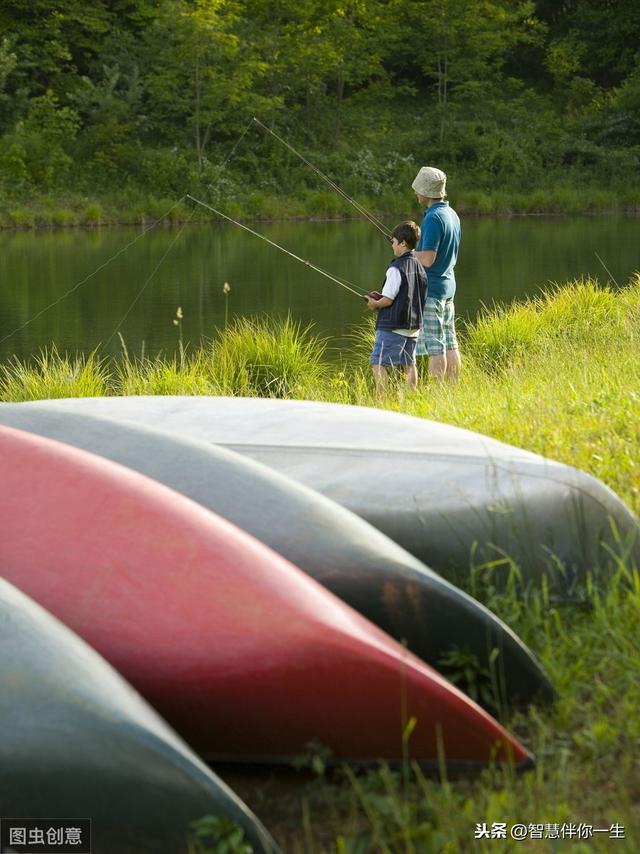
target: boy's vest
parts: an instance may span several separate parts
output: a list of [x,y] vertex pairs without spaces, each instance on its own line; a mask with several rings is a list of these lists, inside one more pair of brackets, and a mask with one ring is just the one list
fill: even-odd
[[422,265],[415,256],[412,250],[391,261],[390,266],[398,268],[401,278],[400,290],[391,306],[381,309],[377,312],[376,329],[388,330],[399,329],[415,330],[422,326],[423,311],[427,285],[426,274]]

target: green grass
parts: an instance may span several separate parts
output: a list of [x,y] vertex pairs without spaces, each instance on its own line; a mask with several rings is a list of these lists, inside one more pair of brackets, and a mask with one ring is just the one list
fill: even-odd
[[[289,853],[298,854],[396,852],[530,851],[535,852],[637,852],[640,846],[640,583],[636,570],[623,562],[606,589],[588,587],[580,603],[554,601],[545,582],[524,592],[515,583],[502,590],[470,571],[465,587],[504,619],[539,656],[561,695],[554,709],[533,709],[510,720],[511,729],[537,755],[536,771],[516,777],[510,770],[491,769],[475,780],[428,779],[414,765],[399,773],[383,767],[362,775],[346,769],[328,776],[324,762],[314,758],[314,779],[289,788],[286,797],[270,798],[250,783],[235,786]],[[188,393],[272,395],[380,406],[465,427],[576,466],[603,480],[638,514],[640,506],[640,278],[638,274],[617,293],[589,279],[571,282],[525,302],[485,310],[476,322],[461,330],[463,372],[457,386],[433,384],[423,377],[415,394],[390,393],[383,401],[375,399],[366,359],[372,329],[364,325],[356,335],[353,359],[338,365],[324,364],[324,343],[291,321],[244,319],[225,328],[212,343],[193,352],[133,360],[126,353],[110,365],[96,355],[71,357],[49,350],[28,363],[15,360],[0,368],[0,398],[12,400],[91,394]],[[504,822],[530,824],[576,822],[604,829],[617,821],[625,826],[626,839],[613,840],[604,834],[584,840],[475,841],[476,823]]]
[[217,385],[219,393],[249,396],[276,397],[306,397],[322,383],[329,369],[324,360],[325,342],[310,335],[310,327],[303,328],[288,317],[283,321],[244,318],[236,320],[222,331],[217,341],[213,342],[208,362],[212,384]]
[[[212,221],[217,216],[200,205],[193,217],[193,203],[186,200],[175,206],[179,198],[157,197],[141,190],[128,188],[112,196],[106,194],[90,198],[72,193],[58,196],[26,197],[12,202],[0,200],[0,227],[30,228],[77,225],[91,227],[98,225],[131,224],[151,224],[172,209],[166,220],[170,223],[189,221]],[[525,192],[471,187],[466,189],[460,182],[450,198],[459,213],[466,215],[504,215],[572,214],[601,212],[637,212],[640,208],[640,187],[631,186],[620,192],[595,190],[589,188],[563,187]],[[237,198],[228,198],[222,208],[227,215],[242,220],[337,219],[353,218],[357,216],[356,210],[336,193],[321,184],[292,195],[283,195],[271,190],[259,190],[244,194],[242,202]],[[379,218],[408,215],[415,205],[410,188],[385,187],[376,196],[358,196],[357,201]],[[193,189],[194,196],[207,201],[209,189]]]
[[35,359],[23,362],[16,358],[7,364],[0,366],[0,400],[17,402],[47,398],[82,397],[101,396],[107,394],[109,389],[110,374],[105,362],[95,354],[70,356],[59,354],[56,348],[44,349]]

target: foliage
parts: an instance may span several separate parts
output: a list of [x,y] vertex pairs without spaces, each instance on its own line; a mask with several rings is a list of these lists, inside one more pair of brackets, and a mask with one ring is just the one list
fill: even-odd
[[220,332],[218,340],[213,342],[209,359],[209,371],[221,394],[272,397],[302,397],[321,383],[326,367],[323,361],[325,342],[310,335],[310,327],[302,328],[288,317],[283,321],[244,318],[236,320]]
[[53,347],[49,350],[42,350],[39,356],[32,360],[22,361],[16,358],[10,363],[0,366],[0,400],[11,401],[21,401],[51,398],[102,396],[107,393],[109,374],[104,361],[93,352],[89,356],[77,355],[73,357],[58,354],[57,348]]
[[[494,187],[528,193],[559,181],[572,188],[591,182],[604,167],[610,192],[637,185],[640,136],[638,121],[638,16],[633,14],[634,0],[554,4],[546,0],[424,0],[303,0],[293,5],[274,0],[133,0],[127,3],[5,0],[0,11],[0,63],[0,190],[22,200],[37,192],[69,190],[104,194],[114,187],[175,196],[188,188],[201,193],[213,186],[227,200],[240,197],[250,209],[252,194],[301,196],[320,187],[317,178],[278,143],[250,123],[253,114],[290,141],[350,193],[380,197],[407,185],[425,156],[456,175],[457,184],[477,194],[477,211],[501,207],[485,200]],[[325,212],[341,213],[334,197]],[[514,210],[538,210],[525,202]]]
[[246,842],[243,828],[236,824],[226,817],[207,815],[191,823],[191,831],[189,841],[189,854],[252,854],[253,847]]
[[114,383],[114,392],[123,395],[191,395],[212,393],[212,388],[203,369],[203,361],[202,354],[196,354],[193,358],[186,355],[180,358],[157,356],[153,359],[149,358],[132,359],[125,353],[121,360],[117,362]]

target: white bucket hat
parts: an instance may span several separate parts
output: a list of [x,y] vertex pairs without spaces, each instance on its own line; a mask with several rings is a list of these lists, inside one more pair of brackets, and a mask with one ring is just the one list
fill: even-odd
[[418,173],[412,184],[413,190],[420,195],[427,198],[443,198],[446,194],[446,174],[442,171],[434,167],[422,167]]

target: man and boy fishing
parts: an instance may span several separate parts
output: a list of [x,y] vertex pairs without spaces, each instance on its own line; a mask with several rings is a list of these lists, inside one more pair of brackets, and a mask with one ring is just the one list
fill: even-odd
[[359,297],[364,296],[368,309],[376,313],[376,335],[370,359],[377,395],[385,394],[389,370],[404,372],[408,389],[414,390],[418,384],[417,356],[428,356],[428,375],[438,381],[455,381],[459,374],[461,359],[456,335],[454,299],[456,287],[455,272],[461,233],[459,217],[446,199],[446,174],[440,169],[430,166],[422,166],[411,185],[418,202],[424,210],[421,226],[412,221],[401,222],[390,234],[382,223],[285,140],[255,117],[251,120],[297,156],[349,203],[391,242],[394,258],[388,266],[381,294],[376,291],[364,295],[351,284],[304,259],[190,194],[186,197],[284,252]]
[[392,230],[391,240],[394,259],[389,265],[381,293],[374,292],[366,297],[368,310],[376,312],[376,335],[370,359],[377,393],[382,395],[387,389],[387,373],[389,369],[404,371],[408,388],[412,390],[417,387],[418,377],[416,355],[429,357],[429,375],[438,380],[456,381],[461,362],[455,327],[454,299],[456,284],[454,269],[457,261],[461,234],[459,218],[446,199],[446,174],[435,167],[422,167],[411,185],[424,212],[421,227],[412,221],[402,222]]

